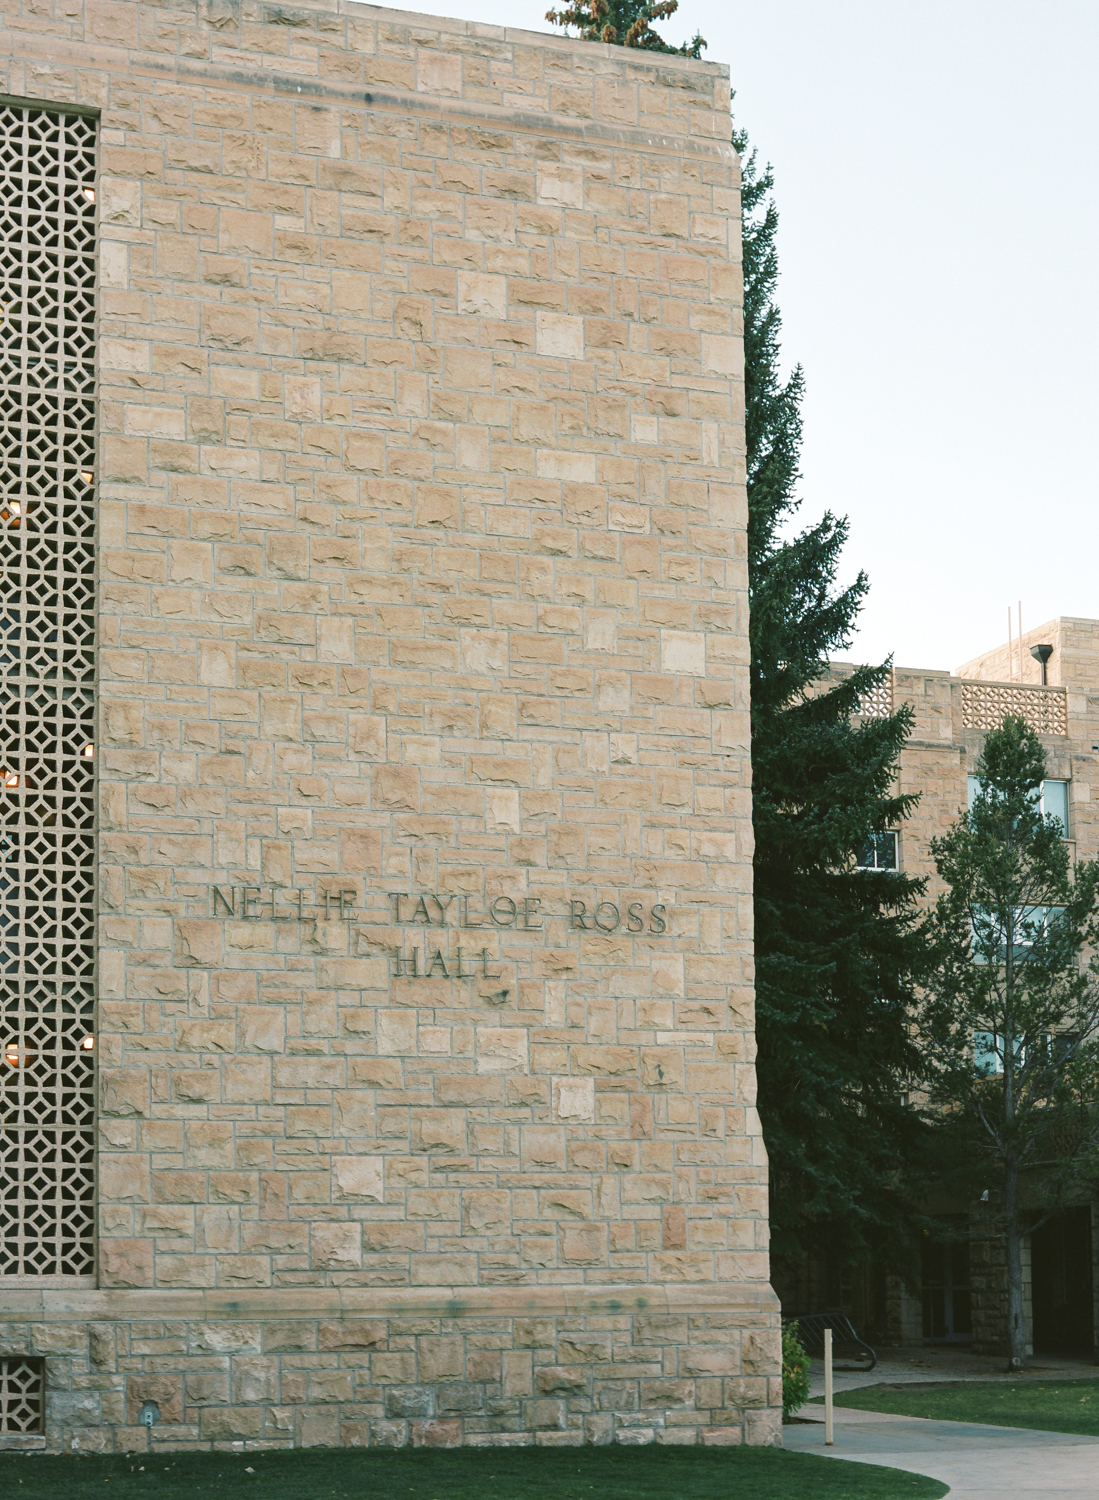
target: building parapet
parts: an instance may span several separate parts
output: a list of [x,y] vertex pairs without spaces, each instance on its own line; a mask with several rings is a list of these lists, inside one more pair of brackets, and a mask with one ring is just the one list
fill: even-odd
[[1064,687],[1044,687],[963,679],[961,686],[962,724],[965,729],[987,731],[999,726],[1007,716],[1022,717],[1038,735],[1068,736],[1068,715],[1067,692]]

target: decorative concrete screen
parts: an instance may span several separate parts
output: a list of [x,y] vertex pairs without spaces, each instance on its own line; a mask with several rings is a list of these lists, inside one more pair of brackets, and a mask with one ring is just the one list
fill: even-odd
[[0,709],[0,1235],[0,1276],[88,1276],[94,1270],[92,1089],[94,1005],[94,827],[95,525],[94,488],[96,123],[90,117],[0,104],[0,586],[2,594],[2,705]]
[[964,727],[968,729],[988,730],[999,726],[1005,717],[1011,715],[1024,718],[1037,734],[1065,736],[1068,732],[1068,715],[1066,689],[1062,687],[1040,687],[962,680],[962,710]]
[[[7,419],[46,466],[33,482],[8,471],[3,541],[9,602],[4,807],[5,1011],[5,1124],[53,1144],[40,1205],[20,1186],[0,1294],[0,1345],[17,1382],[45,1365],[45,1427],[0,1433],[0,1445],[137,1449],[152,1445],[769,1442],[779,1438],[779,1309],[767,1283],[765,1158],[753,1105],[751,870],[738,187],[724,67],[360,6],[100,3],[48,11],[28,3],[26,20],[4,32],[5,214],[16,215],[39,171],[59,293],[50,335],[33,333],[10,241],[4,307]],[[97,1234],[76,1230],[87,1184],[84,1078],[95,1056]],[[96,1050],[86,1050],[88,837],[97,859]],[[98,303],[98,411],[94,463],[87,360],[93,289]],[[95,623],[85,611],[93,492],[99,601]],[[86,717],[93,622],[98,638],[97,730]],[[136,1419],[145,1400],[160,1409],[151,1437]]]

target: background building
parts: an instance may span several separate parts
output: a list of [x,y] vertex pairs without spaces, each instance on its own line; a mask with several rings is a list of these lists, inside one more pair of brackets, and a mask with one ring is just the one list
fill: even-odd
[[[898,668],[889,687],[865,711],[885,714],[904,701],[914,706],[914,727],[900,759],[899,791],[920,796],[912,816],[866,852],[867,866],[927,877],[929,900],[940,890],[930,849],[931,840],[945,833],[965,808],[986,732],[1009,714],[1024,716],[1041,738],[1048,766],[1042,806],[1063,819],[1074,858],[1093,859],[1099,855],[1099,621],[1061,617],[961,666],[955,674]],[[1002,1242],[989,1230],[989,1206],[958,1201],[946,1192],[929,1209],[967,1234],[956,1244],[923,1246],[921,1284],[902,1287],[871,1271],[832,1273],[822,1262],[806,1266],[800,1286],[780,1289],[784,1305],[845,1306],[861,1324],[891,1342],[967,1342],[978,1352],[1006,1353],[1007,1300]],[[1057,1216],[1031,1236],[1023,1255],[1030,1340],[1037,1352],[1090,1352],[1096,1344],[1096,1205],[1083,1202]],[[1049,646],[1044,687],[1041,664],[1030,652],[1036,646]]]
[[140,1448],[142,1407],[154,1403],[153,1444],[777,1441],[779,1309],[767,1282],[765,1157],[753,1104],[750,798],[738,186],[724,67],[348,4],[89,3],[12,11],[0,32],[4,478],[0,530],[5,595],[0,1445]]

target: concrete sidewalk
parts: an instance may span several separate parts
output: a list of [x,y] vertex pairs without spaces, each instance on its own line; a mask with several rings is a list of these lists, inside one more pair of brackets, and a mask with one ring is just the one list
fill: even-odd
[[[837,1393],[875,1384],[928,1383],[944,1381],[973,1380],[1007,1382],[1098,1378],[1099,1367],[1093,1357],[1071,1357],[1042,1354],[1031,1359],[1029,1368],[1024,1376],[1006,1371],[1004,1356],[973,1355],[966,1345],[893,1347],[880,1350],[877,1367],[870,1373],[849,1370],[840,1365],[835,1374],[834,1388]],[[823,1395],[823,1371],[821,1358],[813,1358],[811,1369],[811,1396]]]
[[791,1450],[892,1467],[933,1477],[950,1486],[950,1500],[1099,1500],[1099,1438],[969,1423],[938,1421],[850,1409],[835,1409],[834,1447],[824,1447],[823,1412],[802,1408],[805,1425],[791,1424],[783,1428],[784,1447]]

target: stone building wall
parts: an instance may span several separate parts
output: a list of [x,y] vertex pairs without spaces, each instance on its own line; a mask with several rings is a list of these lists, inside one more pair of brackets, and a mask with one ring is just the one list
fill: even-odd
[[16,99],[95,111],[99,121],[99,939],[98,1273],[89,1285],[0,1284],[3,1349],[47,1356],[49,1446],[137,1448],[140,1401],[159,1403],[153,1444],[665,1441],[776,1442],[780,1401],[777,1305],[767,1283],[765,1154],[753,1105],[751,850],[738,173],[724,67],[348,4],[22,0],[0,34],[1,88]]

